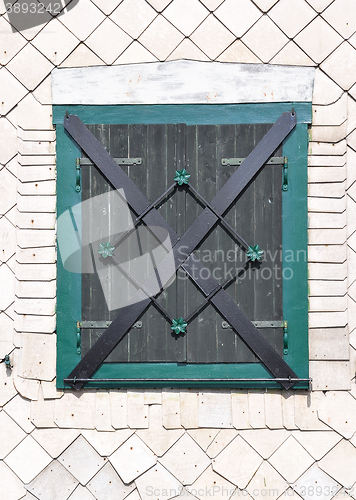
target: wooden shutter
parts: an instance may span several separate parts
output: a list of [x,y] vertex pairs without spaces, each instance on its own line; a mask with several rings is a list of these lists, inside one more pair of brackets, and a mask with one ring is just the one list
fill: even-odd
[[[197,249],[200,244],[209,237],[209,231],[219,222],[229,226],[223,217],[237,197],[241,196],[276,148],[296,124],[295,112],[282,114],[272,128],[263,138],[241,166],[223,186],[210,203],[191,187],[193,194],[203,203],[204,209],[178,242],[176,233],[163,218],[158,211],[158,202],[152,208],[144,195],[115,163],[110,156],[77,118],[68,116],[64,123],[66,129],[84,149],[89,156],[117,189],[124,184],[128,201],[138,215],[150,228],[154,234],[155,230],[151,223],[154,222],[167,230],[173,241],[174,248],[173,252],[176,269],[182,267],[205,294],[205,304],[209,302],[228,320],[239,335],[284,387],[290,387],[297,379],[295,374],[253,325],[224,289],[211,277],[206,280],[201,277],[194,278],[194,257],[191,252]],[[139,305],[130,305],[119,312],[118,316],[99,339],[65,381],[72,381],[74,386],[79,388],[107,357],[125,335],[139,315],[143,313],[152,300],[158,309],[162,310],[161,304],[153,297],[141,300]],[[185,243],[189,257],[181,258],[180,253]],[[246,251],[247,245],[243,238],[236,236]],[[199,271],[207,271],[200,262],[197,266]],[[156,276],[166,264],[157,266]],[[186,133],[184,135],[184,151],[186,151]],[[229,233],[234,234],[234,230],[230,226]],[[165,316],[170,316],[165,310]],[[181,155],[177,154],[178,161]],[[178,152],[182,149],[177,147]]]
[[[246,158],[273,124],[187,126],[173,125],[93,125],[87,127],[114,158],[142,158],[142,163],[121,167],[149,200],[156,200],[171,184],[175,171],[186,167],[191,176],[191,184],[209,203],[238,166],[225,164],[224,159],[233,157]],[[276,323],[278,327],[258,328],[279,353],[283,354],[283,319],[281,265],[281,216],[282,164],[265,166],[224,216],[234,229],[253,245],[257,243],[265,250],[266,260],[249,264],[237,280],[228,287],[227,291],[250,320],[263,325]],[[235,333],[216,308],[209,304],[191,321],[186,336],[174,336],[167,318],[152,304],[104,362],[165,362],[216,363],[258,362],[256,356]],[[82,283],[82,357],[86,354],[105,330],[105,324],[115,318],[119,312],[108,310],[97,273],[83,274]],[[238,244],[219,224],[194,252],[221,284],[235,267],[241,264],[244,252]],[[157,209],[178,235],[182,235],[203,210],[201,203],[182,186]],[[157,299],[175,317],[188,317],[204,300],[204,296],[181,270],[177,280]],[[94,164],[88,162],[82,164],[82,201],[114,189]],[[82,231],[91,232],[91,224],[98,225],[102,222],[83,212]],[[280,148],[274,156],[282,156]],[[93,323],[97,328],[88,328]]]

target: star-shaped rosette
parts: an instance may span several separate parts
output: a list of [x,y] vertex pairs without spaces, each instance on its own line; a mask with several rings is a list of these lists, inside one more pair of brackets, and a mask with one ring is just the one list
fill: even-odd
[[185,333],[186,332],[187,322],[181,317],[178,318],[173,320],[171,327],[175,334]]
[[109,241],[105,243],[100,243],[99,248],[100,246],[98,253],[104,258],[111,257],[113,256],[113,252],[115,249],[115,248],[113,245],[112,247]]
[[184,184],[188,184],[190,175],[191,174],[187,173],[186,169],[181,169],[183,170],[177,170],[175,173],[174,181],[176,181],[180,186]]
[[257,244],[258,245],[248,247],[247,256],[251,261],[261,261],[262,256],[264,252],[264,251],[260,249],[259,245]]

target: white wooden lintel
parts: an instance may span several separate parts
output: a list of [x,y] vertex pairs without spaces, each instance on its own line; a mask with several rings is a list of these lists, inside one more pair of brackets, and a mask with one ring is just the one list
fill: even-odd
[[181,60],[159,63],[146,63],[112,66],[102,66],[75,68],[57,68],[52,71],[52,84],[53,104],[111,105],[120,104],[214,104],[282,102],[311,102],[315,69],[310,67],[209,62]]

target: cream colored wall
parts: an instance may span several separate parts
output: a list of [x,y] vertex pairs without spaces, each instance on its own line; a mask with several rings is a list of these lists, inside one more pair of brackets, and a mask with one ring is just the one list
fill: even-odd
[[[278,498],[289,484],[299,484],[294,494],[303,493],[303,486],[311,486],[308,497],[332,498],[327,491],[351,494],[356,499],[356,490],[344,490],[356,483],[356,415],[355,362],[356,332],[356,57],[356,4],[354,0],[87,0],[82,0],[68,13],[28,32],[12,33],[4,7],[4,0],[0,0],[0,109],[0,358],[11,351],[12,372],[0,364],[0,455],[1,499],[39,498],[43,500],[90,500],[170,498],[185,484],[198,498],[228,498],[236,487],[236,496],[248,495]],[[309,202],[310,367],[314,391],[214,391],[203,393],[184,390],[56,392],[55,382],[55,133],[51,124],[51,72],[54,67],[71,67],[172,60],[184,58],[207,61],[261,63],[316,66],[309,164]]]

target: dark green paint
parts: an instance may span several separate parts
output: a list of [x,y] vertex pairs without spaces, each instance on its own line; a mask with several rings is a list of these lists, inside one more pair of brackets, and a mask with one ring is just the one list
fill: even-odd
[[232,104],[220,105],[216,104],[206,105],[202,104],[188,105],[126,105],[104,106],[85,106],[61,105],[53,106],[53,123],[62,125],[65,113],[78,115],[85,124],[97,123],[114,124],[118,123],[127,124],[144,124],[161,123],[164,115],[164,123],[185,123],[189,125],[200,124],[213,125],[242,123],[240,124],[255,123],[274,123],[283,112],[290,111],[294,107],[298,117],[298,123],[311,123],[312,119],[311,103],[301,103],[291,102],[289,103],[245,104]]

